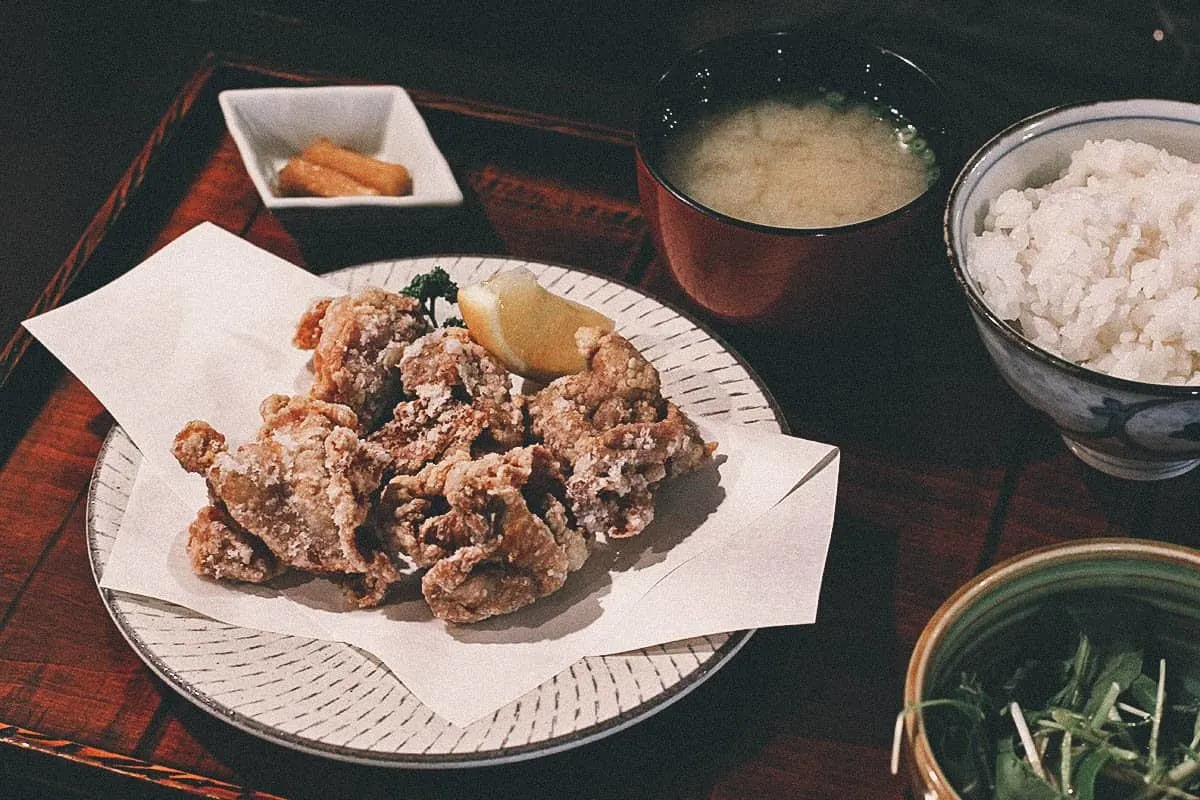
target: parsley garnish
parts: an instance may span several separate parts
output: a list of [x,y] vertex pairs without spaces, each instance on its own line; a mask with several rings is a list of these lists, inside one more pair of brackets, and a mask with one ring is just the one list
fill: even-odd
[[[438,326],[435,310],[437,299],[443,299],[449,303],[457,303],[458,286],[441,266],[436,266],[430,272],[416,275],[409,284],[400,293],[418,300],[423,311],[434,327]],[[448,317],[441,323],[441,327],[464,327],[463,321],[457,317]]]

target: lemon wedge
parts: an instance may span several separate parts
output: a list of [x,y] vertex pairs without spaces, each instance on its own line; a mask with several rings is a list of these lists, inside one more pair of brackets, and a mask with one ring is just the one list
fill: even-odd
[[574,333],[581,327],[598,327],[610,332],[614,327],[613,320],[589,307],[550,292],[539,284],[533,273],[523,267],[497,274],[483,282],[460,288],[457,295],[460,313],[473,338],[501,362],[510,372],[542,383],[583,370],[587,364],[575,345]]

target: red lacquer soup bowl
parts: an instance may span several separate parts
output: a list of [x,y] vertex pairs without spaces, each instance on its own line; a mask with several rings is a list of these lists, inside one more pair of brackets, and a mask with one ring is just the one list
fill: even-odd
[[[636,138],[638,186],[644,215],[657,248],[677,285],[704,311],[720,320],[796,330],[844,317],[874,306],[912,265],[911,253],[929,253],[914,237],[938,237],[936,224],[944,203],[946,176],[954,155],[944,93],[936,82],[906,58],[868,43],[812,31],[746,32],[709,43],[685,55],[658,80],[640,114]],[[924,190],[906,203],[882,215],[828,227],[783,227],[735,218],[698,202],[664,171],[664,162],[673,145],[721,112],[763,100],[797,102],[799,98],[816,98],[842,107],[861,106],[892,123],[926,162]]]

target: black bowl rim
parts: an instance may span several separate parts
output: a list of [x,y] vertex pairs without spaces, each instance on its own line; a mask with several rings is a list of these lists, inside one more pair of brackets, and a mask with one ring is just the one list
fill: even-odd
[[[727,215],[693,200],[670,182],[650,159],[645,158],[646,117],[656,105],[652,99],[647,99],[639,110],[635,135],[635,146],[638,159],[657,183],[678,199],[701,214],[737,228],[784,237],[810,237],[843,236],[888,224],[897,219],[916,213],[923,206],[933,202],[932,198],[944,193],[950,178],[950,171],[943,168],[939,177],[922,192],[907,203],[883,215],[840,226],[803,228],[774,226],[751,222]],[[792,29],[741,31],[708,41],[678,56],[652,85],[647,97],[654,98],[659,88],[686,63],[719,48],[726,48],[740,41],[774,39],[778,37],[801,40],[819,37],[855,45],[887,58],[894,59],[926,83],[946,106],[949,96],[943,84],[907,57],[868,39],[841,34]],[[947,116],[936,130],[937,135],[948,143],[943,149],[949,151],[943,161],[943,153],[935,151],[939,164],[953,163],[955,131]]]
[[980,297],[976,288],[968,278],[964,267],[965,257],[960,257],[951,232],[951,210],[955,198],[962,190],[968,176],[979,162],[988,156],[1001,140],[1020,130],[1067,111],[1096,106],[1116,106],[1132,100],[1152,100],[1156,102],[1195,105],[1190,103],[1153,98],[1128,98],[1124,100],[1084,101],[1057,105],[1029,115],[1003,129],[991,137],[966,160],[950,188],[943,217],[943,236],[946,249],[956,280],[976,315],[1007,341],[1036,360],[1072,376],[1081,381],[1136,394],[1162,396],[1172,399],[1200,398],[1200,386],[1191,385],[1154,383],[1123,378],[1082,366],[1041,348],[1028,339],[1007,321],[1001,319]]

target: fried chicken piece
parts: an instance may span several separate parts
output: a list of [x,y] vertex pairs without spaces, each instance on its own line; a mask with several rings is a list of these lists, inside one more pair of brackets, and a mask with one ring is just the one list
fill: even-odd
[[621,335],[585,327],[576,333],[577,343],[589,366],[582,372],[558,379],[537,393],[529,402],[531,429],[559,458],[571,466],[566,491],[578,525],[590,535],[622,538],[639,534],[654,518],[654,492],[664,478],[689,472],[710,458],[715,446],[704,443],[695,426],[677,406],[662,397],[658,371]]
[[314,382],[309,394],[315,399],[346,405],[356,413],[364,431],[372,430],[400,398],[400,379],[396,369],[405,347],[431,329],[416,299],[369,286],[356,294],[315,301],[302,316],[292,342],[297,348],[313,350]]
[[430,567],[421,581],[424,596],[436,617],[455,623],[468,623],[515,611],[561,588],[570,572],[580,568],[589,555],[589,538],[571,524],[570,516],[562,501],[562,474],[558,463],[543,446],[516,448],[504,454],[490,453],[472,461],[460,455],[425,467],[418,474],[393,477],[386,490],[384,502],[390,504],[390,539],[419,566]]
[[587,362],[587,368],[582,372],[557,379],[534,395],[529,404],[531,431],[559,457],[573,464],[579,450],[590,436],[621,424],[636,422],[652,422],[662,418],[665,411],[658,372],[627,339],[616,333],[607,333],[601,329],[584,327],[576,331],[576,344]]
[[379,504],[376,525],[377,533],[389,551],[398,556],[407,557],[416,567],[427,568],[477,537],[481,540],[486,537],[489,528],[487,521],[478,516],[448,515],[451,509],[444,495],[447,477],[451,468],[470,459],[457,453],[442,461],[428,464],[414,474],[398,474],[386,484]]
[[398,473],[414,473],[428,463],[441,460],[453,454],[475,456],[490,452],[502,452],[525,443],[525,424],[523,406],[519,398],[512,395],[510,376],[493,356],[469,338],[468,332],[461,328],[442,328],[427,334],[407,347],[399,363],[402,386],[408,399],[396,405],[391,419],[368,438],[386,448],[392,460],[392,469]]
[[222,435],[202,420],[189,422],[176,437],[172,451],[185,470],[205,475],[213,505],[249,535],[261,541],[281,565],[354,582],[358,605],[376,604],[399,575],[392,560],[366,540],[367,530],[362,527],[370,512],[372,496],[381,483],[387,460],[380,447],[357,438],[357,416],[348,407],[309,398],[272,395],[259,406],[263,422],[256,439],[229,450]]
[[220,580],[228,580],[252,583],[264,583],[285,572],[286,568],[262,541],[237,524],[220,505],[209,505],[202,508],[188,529],[187,551],[194,570],[197,574]]
[[682,474],[696,468],[711,456],[712,448],[703,441],[692,422],[672,403],[667,402],[666,417],[661,421],[622,424],[587,439],[579,450],[571,474],[566,483],[569,501],[580,527],[594,535],[603,534],[610,538],[623,538],[639,534],[654,519],[654,494],[658,485],[668,476]]

